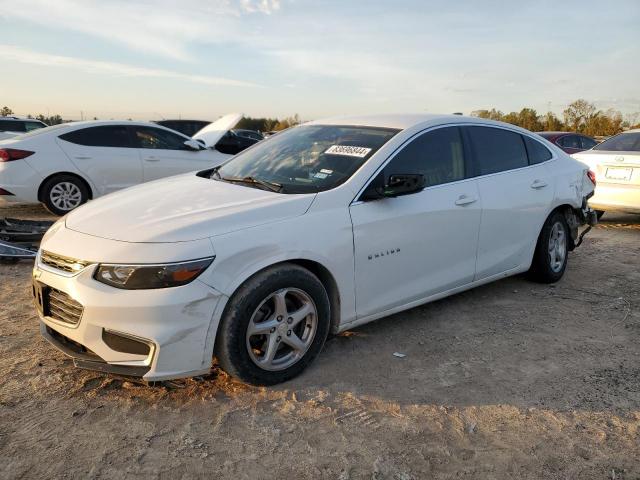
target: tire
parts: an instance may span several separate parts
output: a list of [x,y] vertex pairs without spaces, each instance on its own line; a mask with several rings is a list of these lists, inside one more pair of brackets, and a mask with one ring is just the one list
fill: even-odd
[[[222,369],[232,376],[253,385],[272,385],[286,381],[298,375],[312,362],[322,349],[330,328],[330,302],[324,286],[314,274],[297,265],[284,263],[267,269],[251,277],[235,292],[226,305],[216,339],[215,353]],[[293,343],[299,348],[294,350]]]
[[67,174],[60,174],[54,176],[46,181],[42,187],[42,202],[49,211],[55,215],[62,216],[68,213],[74,209],[87,202],[89,198],[89,192],[88,188],[84,182],[76,176]]
[[597,219],[600,220],[605,213],[605,211],[601,210],[596,210]]
[[[533,258],[531,267],[529,271],[529,276],[534,280],[541,283],[554,283],[560,280],[565,272],[568,256],[569,229],[564,215],[559,212],[554,212],[547,219],[539,235]],[[553,243],[556,246],[552,249]]]

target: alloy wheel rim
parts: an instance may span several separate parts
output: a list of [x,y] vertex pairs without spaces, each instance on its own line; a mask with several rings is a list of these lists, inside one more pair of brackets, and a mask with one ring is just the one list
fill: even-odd
[[548,247],[549,261],[551,270],[556,273],[562,269],[566,256],[566,234],[564,225],[560,222],[556,222],[552,227],[549,239]]
[[263,300],[252,315],[247,328],[246,337],[246,346],[251,360],[262,369],[270,371],[279,371],[287,369],[303,358],[309,349],[316,334],[318,322],[316,305],[308,294],[300,289],[292,288],[284,288],[273,293]]
[[50,196],[50,200],[55,207],[61,210],[67,211],[76,208],[80,205],[82,198],[82,194],[78,186],[70,182],[62,182],[57,184],[51,189]]

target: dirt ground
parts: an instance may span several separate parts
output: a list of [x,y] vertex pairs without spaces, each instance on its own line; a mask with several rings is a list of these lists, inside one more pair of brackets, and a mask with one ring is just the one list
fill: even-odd
[[[0,266],[0,478],[74,478],[393,479],[398,480],[460,478],[640,479],[640,216],[608,214],[572,256],[564,279],[553,287],[534,284],[521,277],[510,278],[369,324],[329,340],[319,358],[300,378],[272,388],[254,388],[233,381],[216,369],[208,377],[152,387],[73,368],[72,362],[41,339],[28,288],[31,265]],[[0,205],[0,216],[44,217],[40,208]]]

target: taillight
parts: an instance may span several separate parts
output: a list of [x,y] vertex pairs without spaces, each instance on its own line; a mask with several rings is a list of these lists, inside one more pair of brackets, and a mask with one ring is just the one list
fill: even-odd
[[6,148],[4,149],[0,149],[0,162],[7,162],[26,158],[35,153],[36,152],[16,149]]
[[596,185],[596,175],[593,171],[589,170],[588,169],[587,175],[590,180],[593,184],[595,187]]

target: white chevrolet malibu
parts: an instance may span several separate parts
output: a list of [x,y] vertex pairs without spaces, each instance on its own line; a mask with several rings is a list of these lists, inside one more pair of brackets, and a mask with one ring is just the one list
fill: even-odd
[[496,122],[458,116],[403,115],[331,119],[307,123],[259,143],[216,168],[148,183],[98,199],[65,216],[49,230],[42,242],[33,273],[33,289],[44,337],[73,358],[77,366],[157,381],[209,373],[214,356],[227,373],[254,384],[274,384],[296,376],[318,355],[329,332],[337,332],[483,284],[525,271],[541,282],[555,282],[563,276],[569,252],[579,243],[578,227],[596,220],[586,204],[595,187],[588,168],[527,130]]

